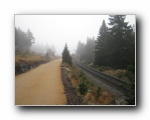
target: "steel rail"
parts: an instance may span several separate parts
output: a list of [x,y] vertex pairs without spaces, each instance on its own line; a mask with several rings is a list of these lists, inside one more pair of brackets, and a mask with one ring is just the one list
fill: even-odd
[[108,83],[113,84],[114,87],[115,85],[115,89],[116,87],[118,91],[119,90],[123,92],[131,91],[130,90],[128,86],[129,82],[124,81],[117,78],[113,76],[108,75],[92,68],[80,63],[76,61],[73,61],[73,63],[86,71],[92,75],[93,75],[101,79],[104,79],[102,80]]

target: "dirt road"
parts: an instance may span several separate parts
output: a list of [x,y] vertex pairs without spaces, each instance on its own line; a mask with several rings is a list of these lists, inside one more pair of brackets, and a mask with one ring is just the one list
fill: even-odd
[[18,105],[62,105],[66,104],[66,96],[64,91],[64,87],[61,80],[61,73],[60,69],[61,59],[52,61],[49,63],[41,65],[38,67],[26,73],[16,76],[15,85],[15,104]]

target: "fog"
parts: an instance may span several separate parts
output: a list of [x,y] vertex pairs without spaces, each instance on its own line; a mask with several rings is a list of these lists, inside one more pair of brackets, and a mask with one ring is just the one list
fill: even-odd
[[[44,46],[48,45],[50,46],[54,46],[56,50],[56,54],[61,55],[62,52],[66,42],[71,53],[74,53],[76,49],[78,41],[84,42],[85,43],[87,39],[87,37],[93,37],[97,38],[98,32],[103,20],[105,20],[106,24],[109,23],[109,19],[108,21],[109,16],[107,15],[15,15],[15,27],[19,28],[24,31],[26,32],[29,28],[35,38],[35,42],[33,45],[33,47],[38,44],[39,45],[40,44]],[[129,25],[131,25],[135,24],[135,16],[133,15],[127,15],[126,19],[125,21],[129,22]]]

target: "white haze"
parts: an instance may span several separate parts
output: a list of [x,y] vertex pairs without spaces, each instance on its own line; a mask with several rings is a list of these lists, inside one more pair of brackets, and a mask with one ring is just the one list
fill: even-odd
[[[85,43],[87,39],[87,37],[93,37],[94,35],[95,39],[96,39],[101,25],[103,20],[105,20],[106,24],[109,23],[108,17],[110,16],[106,15],[15,15],[15,27],[19,28],[24,31],[26,32],[28,28],[29,29],[30,29],[33,34],[35,38],[35,44],[41,44],[45,45],[47,44],[50,46],[55,46],[57,55],[58,53],[60,56],[62,52],[65,44],[66,42],[71,53],[74,53],[77,46],[78,41],[80,40],[80,41]],[[126,21],[130,23],[131,25],[135,24],[135,15],[129,15],[126,17]]]

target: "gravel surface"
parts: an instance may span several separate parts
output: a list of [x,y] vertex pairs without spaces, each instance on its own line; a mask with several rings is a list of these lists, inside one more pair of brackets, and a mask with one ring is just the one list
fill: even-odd
[[18,105],[66,105],[67,102],[64,88],[61,78],[61,59],[57,59],[48,63],[40,65],[40,66],[27,72],[23,74],[21,74],[15,77],[15,104]]
[[[110,104],[114,105],[124,105],[127,103],[124,100],[124,95],[119,91],[113,88],[114,87],[110,84],[106,83],[102,80],[99,79],[101,78],[96,78],[98,77],[92,75],[88,72],[79,67],[77,67],[85,73],[87,80],[91,83],[92,83],[97,86],[100,86],[107,89],[107,90],[111,92],[115,95],[116,95],[117,98],[116,99],[113,103]],[[67,99],[67,105],[83,105],[82,100],[78,97],[74,88],[73,88],[71,83],[68,77],[67,72],[67,68],[63,67],[61,68],[62,72],[61,70],[62,74],[62,79],[64,86],[65,92]]]
[[92,83],[97,86],[100,86],[105,88],[109,91],[110,91],[119,96],[122,96],[123,95],[121,91],[119,90],[118,92],[118,88],[115,87],[117,86],[115,86],[109,82],[107,82],[107,81],[96,76],[87,71],[80,67],[76,65],[75,66],[85,73],[86,76],[88,81],[91,83]]
[[63,67],[61,68],[62,76],[62,81],[64,85],[65,92],[67,99],[67,105],[82,105],[82,101],[78,96],[75,90],[72,86],[71,82],[68,77],[67,72],[67,70]]
[[108,83],[102,79],[99,78],[91,74],[80,67],[79,67],[75,65],[77,67],[84,72],[86,76],[88,81],[91,83],[92,83],[97,86],[100,86],[107,89],[107,90],[111,92],[115,95],[117,96],[117,98],[114,102],[113,104],[118,105],[125,105],[126,103],[124,100],[124,94],[116,89],[115,88],[113,85],[113,84]]

